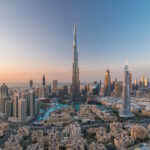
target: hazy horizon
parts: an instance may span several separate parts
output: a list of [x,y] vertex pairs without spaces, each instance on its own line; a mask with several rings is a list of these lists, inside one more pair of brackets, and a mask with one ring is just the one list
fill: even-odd
[[[56,71],[54,72],[27,72],[7,73],[7,77],[6,74],[1,74],[0,83],[1,84],[4,82],[9,84],[22,83],[28,83],[30,79],[37,83],[41,83],[43,74],[45,75],[47,84],[48,83],[52,83],[52,81],[56,79],[60,83],[71,83],[72,75],[71,69],[69,72]],[[80,74],[80,79],[81,83],[90,83],[94,81],[99,81],[101,80],[103,84],[105,74],[106,69],[100,69],[88,71],[86,70],[82,71],[81,69]],[[138,68],[129,66],[129,70],[132,74],[132,83],[136,79],[140,80],[143,75],[146,78],[150,78],[150,76],[149,67],[140,67]],[[111,70],[111,68],[109,68],[112,81],[113,79],[114,81],[116,77],[118,81],[121,81],[123,79],[124,67],[125,66],[121,66],[120,65],[119,70],[115,68]]]

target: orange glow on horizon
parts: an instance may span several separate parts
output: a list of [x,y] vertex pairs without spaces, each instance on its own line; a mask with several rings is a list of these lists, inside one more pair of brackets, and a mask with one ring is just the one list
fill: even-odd
[[46,78],[47,83],[48,82],[50,82],[55,79],[56,79],[62,82],[63,80],[64,82],[66,78],[67,82],[70,77],[71,80],[71,71],[70,73],[68,72],[49,72],[45,73],[39,72],[10,72],[6,71],[8,72],[0,72],[0,83],[4,82],[9,83],[27,82],[32,79],[35,82],[41,82],[43,74],[45,74]]

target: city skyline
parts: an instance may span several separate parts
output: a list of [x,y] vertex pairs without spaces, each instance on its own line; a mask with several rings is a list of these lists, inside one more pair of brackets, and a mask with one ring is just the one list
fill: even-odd
[[65,2],[58,1],[54,2],[45,1],[45,3],[29,1],[25,1],[19,2],[15,1],[11,2],[11,1],[0,2],[0,18],[1,16],[0,35],[0,83],[4,82],[9,83],[27,82],[31,79],[37,82],[41,81],[41,77],[44,73],[48,81],[49,82],[55,79],[61,82],[71,82],[72,54],[72,36],[73,30],[72,30],[74,19],[76,19],[78,28],[78,48],[79,54],[80,76],[81,82],[91,82],[95,80],[103,80],[106,69],[109,68],[113,80],[118,77],[118,81],[122,79],[122,72],[125,60],[129,58],[129,66],[134,79],[139,78],[144,75],[148,79],[150,76],[148,69],[150,66],[150,62],[148,58],[150,54],[149,50],[150,46],[148,41],[150,34],[149,26],[150,22],[148,21],[149,15],[149,11],[148,7],[150,2],[146,1],[145,3],[134,1],[130,2],[130,6],[128,6],[129,1],[123,2],[116,1],[112,3],[112,2],[101,1],[93,3],[90,1],[85,1],[88,3],[77,1],[70,2],[66,0]]
[[130,0],[73,0],[6,0],[0,2],[0,150],[109,150],[134,149],[139,150],[146,149],[150,149],[150,62],[149,58],[150,54],[150,1]]

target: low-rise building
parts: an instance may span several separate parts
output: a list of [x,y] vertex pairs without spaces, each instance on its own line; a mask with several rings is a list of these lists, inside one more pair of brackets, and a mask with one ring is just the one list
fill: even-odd
[[138,124],[134,125],[131,129],[131,137],[135,140],[139,139],[137,140],[143,140],[147,138],[147,132],[146,128],[140,125],[136,125]]

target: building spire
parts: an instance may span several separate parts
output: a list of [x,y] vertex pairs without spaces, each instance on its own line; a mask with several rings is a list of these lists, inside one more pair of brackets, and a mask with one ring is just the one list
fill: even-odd
[[76,31],[76,20],[74,23],[74,34],[73,43],[73,47],[76,47],[77,46],[77,42]]

